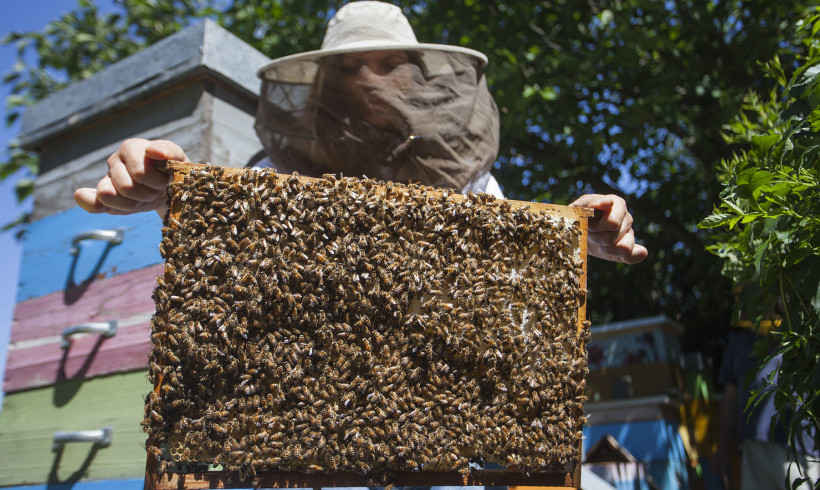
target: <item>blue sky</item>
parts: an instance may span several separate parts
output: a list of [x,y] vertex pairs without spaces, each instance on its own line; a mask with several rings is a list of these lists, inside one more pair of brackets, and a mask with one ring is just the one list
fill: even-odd
[[[20,31],[40,30],[47,24],[73,8],[77,4],[77,0],[35,0],[16,2],[9,0],[3,0],[0,4],[0,38],[13,30]],[[8,341],[20,261],[20,247],[12,232],[0,233],[0,311],[0,380],[5,370]],[[18,206],[14,192],[14,184],[19,176],[0,182],[0,226],[9,222],[30,206],[30,202],[23,206]],[[5,148],[7,142],[15,138],[19,130],[17,123],[11,127],[5,126],[5,101],[10,91],[4,84],[0,89],[0,98],[3,102],[4,114],[0,130],[0,150],[3,162],[6,158]],[[7,73],[16,61],[16,50],[14,45],[2,45],[0,49],[0,75]],[[110,7],[112,0],[96,1],[96,4]]]

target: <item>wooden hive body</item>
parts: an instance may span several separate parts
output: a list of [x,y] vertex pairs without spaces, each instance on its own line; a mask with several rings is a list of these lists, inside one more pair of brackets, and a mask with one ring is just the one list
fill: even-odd
[[[578,485],[588,327],[584,321],[586,220],[590,210],[492,199],[484,194],[463,196],[429,188],[334,177],[315,179],[168,161],[175,180],[169,188],[170,210],[162,236],[167,271],[155,293],[157,308],[152,327],[153,348],[149,373],[156,388],[147,398],[145,426],[150,435],[148,483],[158,488],[210,486],[329,486],[373,483],[432,484]],[[479,469],[485,462],[504,466],[503,470]],[[221,465],[222,471],[206,471],[204,464]]]

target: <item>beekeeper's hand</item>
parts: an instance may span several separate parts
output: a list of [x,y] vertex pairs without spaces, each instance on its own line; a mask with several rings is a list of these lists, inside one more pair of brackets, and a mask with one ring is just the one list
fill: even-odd
[[155,210],[163,217],[167,209],[165,187],[171,176],[154,169],[154,161],[170,159],[188,161],[184,151],[173,142],[162,140],[129,139],[123,142],[115,153],[108,158],[108,173],[100,180],[95,188],[80,188],[75,191],[74,198],[80,207],[91,213],[106,213],[116,215],[130,214]]
[[648,251],[644,246],[636,243],[632,225],[633,219],[623,198],[613,195],[588,194],[581,196],[569,206],[587,207],[600,211],[600,217],[589,221],[588,234],[588,254],[602,259],[630,264],[639,263],[647,257]]

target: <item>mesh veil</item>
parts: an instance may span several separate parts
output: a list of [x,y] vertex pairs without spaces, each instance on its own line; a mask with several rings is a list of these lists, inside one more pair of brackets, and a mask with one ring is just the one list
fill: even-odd
[[479,63],[474,57],[461,53],[421,50],[417,51],[372,51],[329,56],[280,67],[274,66],[263,73],[262,96],[257,113],[256,130],[275,168],[284,172],[297,171],[308,176],[330,172],[350,176],[366,175],[374,178],[460,189],[478,176],[489,171],[497,155],[499,140],[498,110],[490,94]]

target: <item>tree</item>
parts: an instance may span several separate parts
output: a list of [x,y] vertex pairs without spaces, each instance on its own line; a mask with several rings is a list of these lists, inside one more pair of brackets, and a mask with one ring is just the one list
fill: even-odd
[[[768,59],[778,53],[788,58],[800,46],[787,26],[805,16],[805,7],[795,0],[719,2],[627,0],[579,3],[567,0],[533,1],[402,2],[421,41],[468,45],[489,55],[488,80],[502,112],[502,148],[495,171],[510,198],[566,203],[586,191],[625,195],[636,218],[635,230],[652,254],[645,264],[630,267],[593,260],[590,267],[590,314],[595,323],[664,312],[687,324],[694,339],[728,324],[729,282],[721,277],[719,259],[705,252],[704,234],[695,226],[710,210],[719,189],[712,170],[714,164],[731,154],[731,146],[720,137],[721,126],[738,111],[743,94],[751,87],[764,87],[767,81],[754,70],[755,60]],[[38,66],[19,66],[11,115],[68,82],[81,78],[205,15],[212,18],[271,57],[319,47],[325,24],[339,4],[328,0],[253,0],[224,2],[219,9],[199,0],[117,0],[118,13],[100,19],[91,1],[82,0],[76,10],[39,33],[17,33],[9,40],[37,47]],[[58,83],[52,75],[55,70],[63,77]]]
[[[715,231],[710,251],[723,260],[723,273],[743,290],[736,307],[736,316],[742,312],[758,324],[774,311],[783,318],[780,327],[772,332],[779,342],[772,352],[764,344],[758,353],[764,363],[780,355],[781,359],[776,379],[771,378],[775,406],[780,414],[795,413],[789,425],[789,449],[794,452],[805,422],[812,424],[815,435],[820,428],[820,271],[820,123],[820,14],[819,10],[794,30],[805,37],[806,52],[798,69],[790,71],[777,56],[763,65],[764,72],[774,83],[774,87],[762,95],[749,91],[738,114],[726,127],[726,140],[741,145],[742,151],[722,161],[717,173],[723,186],[718,207],[700,225]],[[762,389],[754,395],[753,403],[759,404],[768,391]]]

